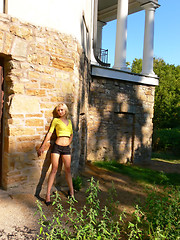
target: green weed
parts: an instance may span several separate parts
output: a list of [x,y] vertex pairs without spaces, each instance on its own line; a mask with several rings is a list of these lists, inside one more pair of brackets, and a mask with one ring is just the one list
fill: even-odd
[[69,207],[67,211],[65,211],[61,203],[61,199],[58,193],[56,193],[55,198],[53,204],[55,206],[55,210],[51,220],[47,222],[47,218],[43,212],[42,205],[39,201],[37,203],[38,210],[37,211],[40,215],[39,221],[40,227],[40,231],[37,239],[74,239],[87,239],[91,240],[97,239],[102,240],[120,239],[121,231],[121,224],[123,216],[122,215],[116,220],[112,218],[112,214],[106,206],[101,209],[100,206],[100,202],[98,198],[99,187],[99,183],[95,182],[93,178],[91,178],[89,187],[86,192],[88,195],[86,199],[86,204],[79,212],[75,207],[76,200],[70,197],[68,201]]
[[76,176],[78,177],[72,179],[73,181],[73,186],[75,190],[79,191],[81,189],[83,182],[81,177],[80,176]]
[[109,197],[107,198],[110,202],[109,206],[100,207],[101,205],[98,197],[99,191],[99,183],[95,182],[92,177],[89,184],[89,187],[86,192],[87,194],[86,203],[81,210],[77,210],[75,206],[77,202],[74,198],[69,198],[68,201],[69,206],[67,210],[63,208],[60,197],[57,192],[54,196],[54,200],[53,204],[55,209],[50,220],[44,215],[42,205],[38,200],[37,202],[38,212],[40,216],[39,218],[40,230],[37,239],[57,240],[60,239],[69,240],[67,239],[92,240],[96,239],[101,240],[113,240],[122,239],[133,240],[137,239],[141,240],[161,240],[165,239],[172,240],[179,240],[180,232],[180,218],[179,220],[180,212],[180,187],[167,187],[161,192],[155,188],[147,193],[147,198],[145,204],[141,206],[136,206],[130,221],[126,221],[126,214],[123,212],[118,215],[113,213],[115,209],[113,205],[114,201],[112,196],[116,196],[116,191],[113,185],[109,193]]

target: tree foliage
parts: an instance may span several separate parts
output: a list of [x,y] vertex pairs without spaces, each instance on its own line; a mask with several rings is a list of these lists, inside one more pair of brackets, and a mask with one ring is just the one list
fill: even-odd
[[[155,128],[168,128],[179,127],[180,125],[180,65],[176,66],[174,65],[166,64],[164,60],[162,59],[154,59],[154,70],[155,74],[159,77],[159,86],[156,87],[155,96],[154,116],[154,120],[153,120]],[[132,72],[139,73],[142,71],[142,59],[135,59],[132,64],[131,69]]]

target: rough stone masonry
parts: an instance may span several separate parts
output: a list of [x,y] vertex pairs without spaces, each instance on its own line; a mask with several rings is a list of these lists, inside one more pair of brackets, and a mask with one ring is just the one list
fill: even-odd
[[0,56],[4,63],[4,99],[3,122],[3,134],[2,139],[3,143],[2,166],[2,184],[4,188],[15,186],[23,183],[37,185],[41,177],[44,181],[46,173],[49,171],[50,160],[49,162],[50,144],[47,146],[47,150],[41,158],[38,158],[36,152],[47,132],[54,115],[54,109],[57,104],[62,101],[66,102],[70,109],[70,116],[73,123],[74,133],[74,137],[72,149],[73,156],[72,167],[73,174],[76,174],[80,168],[84,166],[86,161],[114,159],[121,162],[146,161],[150,159],[151,149],[152,124],[154,96],[154,87],[144,85],[129,83],[124,81],[99,78],[92,78],[90,74],[90,65],[81,47],[76,40],[71,36],[60,33],[52,29],[36,26],[9,16],[0,14]]

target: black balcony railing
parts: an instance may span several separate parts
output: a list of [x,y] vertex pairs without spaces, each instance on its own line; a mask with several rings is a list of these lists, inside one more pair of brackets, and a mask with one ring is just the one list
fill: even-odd
[[99,59],[104,63],[108,63],[108,49],[103,49],[99,48],[101,49],[96,49],[96,53]]

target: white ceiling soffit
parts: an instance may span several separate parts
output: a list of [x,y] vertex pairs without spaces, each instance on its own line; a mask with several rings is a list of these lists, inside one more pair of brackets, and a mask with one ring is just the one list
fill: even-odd
[[[117,18],[117,4],[118,0],[99,0],[98,3],[98,20],[101,21],[106,22],[114,20]],[[154,0],[150,1],[146,0],[129,0],[129,5],[128,10],[129,8],[128,14],[130,14],[143,10],[141,6],[141,5],[149,2],[153,2],[158,3],[158,0]]]

